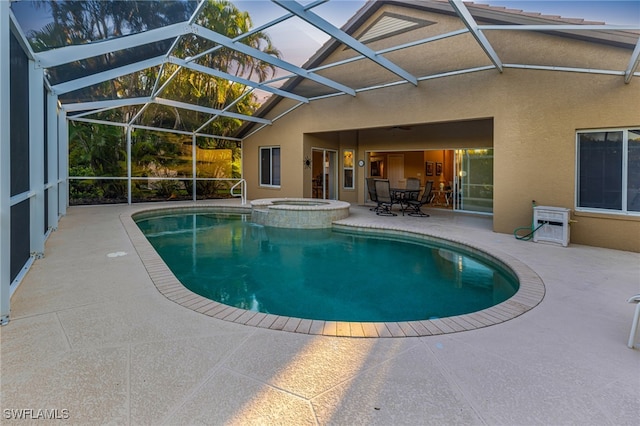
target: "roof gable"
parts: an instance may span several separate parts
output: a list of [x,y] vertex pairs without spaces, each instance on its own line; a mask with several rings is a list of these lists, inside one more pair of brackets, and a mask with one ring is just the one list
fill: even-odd
[[361,34],[354,38],[364,43],[372,42],[384,38],[391,37],[409,31],[435,24],[435,22],[390,12],[385,11],[372,23],[363,30]]

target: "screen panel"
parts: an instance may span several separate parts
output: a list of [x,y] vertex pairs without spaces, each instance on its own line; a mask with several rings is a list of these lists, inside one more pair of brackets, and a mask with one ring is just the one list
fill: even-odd
[[10,246],[11,257],[10,264],[11,282],[16,278],[30,257],[30,200],[26,200],[11,207],[11,223]]
[[11,33],[10,40],[10,82],[11,86],[10,95],[11,115],[10,138],[11,186],[11,196],[29,191],[29,102],[28,59],[15,36]]

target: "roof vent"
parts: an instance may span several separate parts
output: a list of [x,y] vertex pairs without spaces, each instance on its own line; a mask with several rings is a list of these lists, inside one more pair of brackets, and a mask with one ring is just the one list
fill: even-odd
[[434,24],[434,22],[388,13],[384,13],[360,35],[356,38],[360,41],[364,43],[388,37],[419,28]]

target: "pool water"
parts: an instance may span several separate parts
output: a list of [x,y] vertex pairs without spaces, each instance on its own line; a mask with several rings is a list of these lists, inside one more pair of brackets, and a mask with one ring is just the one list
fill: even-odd
[[306,319],[370,322],[385,322],[423,320],[464,314],[484,309],[500,303],[512,296],[518,289],[517,279],[509,272],[481,258],[446,246],[417,239],[324,229],[298,229],[267,227],[251,223],[248,215],[221,213],[183,213],[143,217],[136,222],[163,260],[185,287],[202,296],[237,308]]

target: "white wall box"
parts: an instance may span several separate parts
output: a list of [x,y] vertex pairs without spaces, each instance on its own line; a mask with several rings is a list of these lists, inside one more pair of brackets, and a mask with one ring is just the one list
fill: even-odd
[[533,239],[534,242],[551,242],[560,244],[565,247],[569,244],[570,234],[569,225],[570,209],[558,207],[540,206],[534,207],[534,226],[536,228],[542,225],[534,234]]

